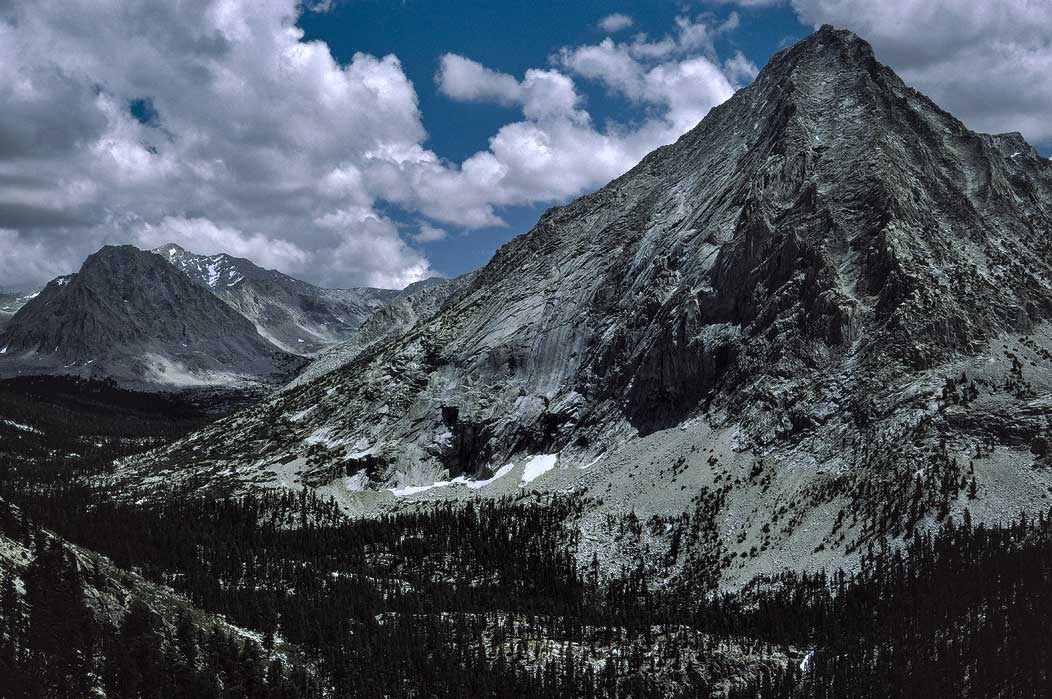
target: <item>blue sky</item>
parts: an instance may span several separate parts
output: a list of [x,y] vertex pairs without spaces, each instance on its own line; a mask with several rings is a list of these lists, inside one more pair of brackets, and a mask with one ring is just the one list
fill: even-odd
[[989,132],[1019,131],[1047,157],[1052,151],[1052,2],[931,0],[622,0],[616,2],[488,0],[145,0],[103,3],[84,0],[17,0],[0,4],[0,260],[0,288],[31,288],[78,269],[85,257],[105,244],[131,243],[146,249],[171,242],[202,254],[231,253],[324,286],[400,287],[430,275],[457,275],[484,264],[500,244],[531,227],[545,208],[599,188],[659,146],[673,141],[754,77],[771,55],[824,23],[853,30],[874,45],[878,58],[973,129]]
[[[597,26],[601,19],[615,12],[630,16],[634,23],[624,34],[643,32],[658,38],[673,30],[675,17],[700,12],[717,24],[736,12],[742,21],[735,33],[717,38],[716,49],[727,56],[740,49],[754,64],[762,67],[774,52],[803,38],[811,31],[788,5],[753,9],[730,5],[691,5],[663,0],[611,4],[595,0],[552,3],[522,2],[487,2],[476,0],[348,0],[335,3],[327,13],[306,12],[298,21],[308,38],[325,41],[339,61],[348,62],[356,52],[397,55],[416,89],[430,148],[443,157],[459,162],[487,146],[488,139],[515,116],[514,110],[500,105],[456,102],[441,94],[434,81],[440,55],[450,52],[463,55],[501,72],[520,77],[527,69],[546,66],[552,54],[562,47],[597,43],[607,35]],[[500,212],[508,225],[452,233],[451,238],[424,246],[425,251],[438,272],[452,277],[479,267],[507,240],[530,229],[548,204],[511,207]],[[640,116],[638,107],[612,94],[595,82],[581,81],[578,86],[595,121],[627,121]]]
[[[529,68],[544,67],[561,47],[596,43],[606,35],[597,23],[615,11],[633,18],[628,33],[643,32],[655,38],[669,33],[677,16],[700,14],[716,25],[734,12],[741,18],[738,29],[716,39],[715,48],[723,56],[738,50],[761,68],[774,52],[801,39],[813,30],[788,3],[758,3],[760,7],[738,6],[734,3],[694,4],[661,0],[611,3],[592,0],[553,3],[434,0],[338,0],[327,13],[306,12],[298,23],[306,32],[306,38],[324,40],[339,60],[348,62],[355,52],[396,55],[415,86],[428,135],[427,146],[443,157],[458,162],[485,148],[489,137],[515,116],[513,109],[492,104],[467,104],[449,99],[438,90],[434,79],[440,55],[450,52],[466,56],[496,70],[519,77]],[[548,204],[509,207],[500,212],[508,226],[493,226],[451,234],[449,239],[426,245],[426,253],[439,273],[457,275],[483,265],[502,243],[531,227]],[[617,97],[595,82],[581,81],[577,84],[595,121],[638,119],[638,107]],[[1052,142],[1037,143],[1044,156],[1052,155]]]

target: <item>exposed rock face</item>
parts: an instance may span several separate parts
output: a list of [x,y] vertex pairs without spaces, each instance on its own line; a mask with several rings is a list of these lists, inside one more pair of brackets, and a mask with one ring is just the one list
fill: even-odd
[[[254,323],[261,334],[279,347],[289,352],[304,355],[311,354],[328,345],[347,340],[353,336],[362,322],[385,304],[403,295],[405,291],[369,288],[323,289],[276,271],[263,269],[248,260],[224,254],[207,256],[191,253],[175,244],[168,244],[152,251],[166,259],[192,279],[232,306]],[[429,280],[418,283],[425,286],[442,280]]]
[[429,319],[441,310],[449,298],[468,285],[475,274],[470,273],[451,280],[429,279],[409,286],[401,292],[399,297],[383,306],[361,324],[350,340],[327,349],[317,355],[285,390],[304,384],[348,364],[362,353],[375,345],[395,340],[409,332],[419,324]]
[[107,246],[87,259],[78,273],[56,279],[18,311],[0,335],[0,369],[4,374],[50,372],[105,376],[132,383],[187,385],[235,382],[242,380],[276,380],[297,368],[302,361],[279,350],[262,338],[246,319],[157,256],[129,246]]
[[[507,244],[437,314],[394,341],[377,343],[338,370],[284,392],[268,404],[226,420],[145,465],[217,471],[252,460],[261,479],[295,483],[298,460],[312,447],[312,464],[329,463],[332,494],[363,454],[377,461],[369,477],[387,486],[424,484],[463,473],[484,477],[497,466],[533,455],[558,453],[560,467],[542,479],[524,469],[522,482],[583,486],[626,509],[679,512],[691,507],[693,493],[720,491],[722,537],[738,534],[746,571],[760,549],[798,560],[823,547],[855,550],[843,530],[884,533],[954,504],[970,453],[1013,464],[1042,429],[1035,417],[1003,444],[981,426],[985,415],[1013,414],[1013,400],[1047,401],[1050,381],[1029,375],[1029,362],[1052,360],[1046,322],[1052,311],[1052,165],[1016,134],[991,136],[972,132],[877,62],[869,45],[851,33],[824,27],[803,42],[774,56],[757,78],[675,143],[659,149],[602,190],[546,212],[533,230]],[[991,480],[1013,508],[1047,485],[1043,476],[990,468]],[[821,520],[846,502],[858,515],[851,524]]]

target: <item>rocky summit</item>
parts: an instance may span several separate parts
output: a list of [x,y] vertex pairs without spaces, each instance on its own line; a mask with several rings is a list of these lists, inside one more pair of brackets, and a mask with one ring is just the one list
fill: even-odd
[[[201,255],[190,252],[175,244],[168,244],[152,251],[173,264],[195,282],[210,291],[253,322],[259,332],[274,344],[288,352],[301,355],[309,355],[329,345],[351,339],[363,321],[385,304],[401,296],[403,291],[365,287],[348,289],[323,289],[274,270],[263,269],[249,260],[222,253],[214,255]],[[440,280],[427,280],[432,285]]]
[[[676,142],[652,152],[638,166],[593,194],[548,211],[531,231],[508,243],[431,317],[361,352],[350,362],[160,451],[125,463],[116,478],[130,490],[148,492],[193,478],[197,486],[232,489],[311,486],[351,512],[371,512],[422,500],[569,488],[590,497],[580,558],[613,547],[603,533],[604,512],[654,514],[703,513],[715,533],[709,544],[727,583],[787,565],[810,568],[852,561],[874,537],[922,528],[967,505],[978,520],[1040,508],[1052,482],[1046,464],[1052,403],[1052,247],[1052,165],[1016,134],[975,134],[880,63],[868,42],[827,26],[771,59],[758,77]],[[673,544],[658,531],[649,545],[664,551]]]
[[40,293],[22,306],[0,333],[0,371],[5,375],[51,373],[113,378],[127,384],[181,387],[207,385],[236,385],[243,382],[276,381],[291,374],[303,361],[274,347],[258,333],[249,321],[159,257],[129,246],[109,246],[88,257],[77,273],[53,280]]

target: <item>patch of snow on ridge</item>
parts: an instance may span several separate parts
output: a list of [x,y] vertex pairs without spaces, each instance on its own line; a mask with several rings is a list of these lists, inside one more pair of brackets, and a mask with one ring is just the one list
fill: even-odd
[[480,489],[496,481],[511,472],[516,464],[510,463],[501,467],[491,478],[482,480],[471,480],[466,476],[462,475],[448,481],[438,481],[429,485],[409,486],[387,489],[397,497],[405,497],[421,493],[431,489],[459,485],[463,485],[475,490]]
[[323,427],[316,430],[304,440],[304,444],[311,445],[319,444],[329,448],[333,448],[345,444],[346,440],[340,439],[333,436],[331,428]]
[[508,473],[514,468],[514,464],[512,462],[501,467],[491,478],[480,481],[469,481],[465,480],[464,483],[470,488],[475,489],[479,489],[494,482]]
[[363,491],[368,487],[369,479],[366,470],[362,469],[354,474],[353,476],[345,477],[343,480],[343,485],[348,491],[355,492]]
[[41,431],[31,426],[5,419],[0,419],[0,422],[20,431],[38,434],[44,434]]
[[537,455],[532,457],[525,463],[521,481],[521,485],[526,485],[555,467],[558,457],[557,453],[547,455]]
[[215,261],[211,261],[208,266],[208,279],[207,283],[210,288],[215,288],[220,277],[220,272]]
[[403,497],[421,493],[433,488],[449,486],[452,482],[450,481],[440,481],[430,485],[418,486],[404,486],[400,488],[389,489],[396,497]]

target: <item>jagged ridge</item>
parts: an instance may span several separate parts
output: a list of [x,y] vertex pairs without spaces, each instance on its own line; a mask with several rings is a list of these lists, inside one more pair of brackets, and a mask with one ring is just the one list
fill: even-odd
[[307,356],[328,345],[350,339],[364,320],[385,304],[401,296],[403,291],[365,287],[346,289],[323,289],[276,271],[263,269],[248,260],[223,253],[209,256],[194,254],[175,244],[167,244],[152,251],[169,261],[194,281],[209,290],[249,319],[266,338],[286,351]]

